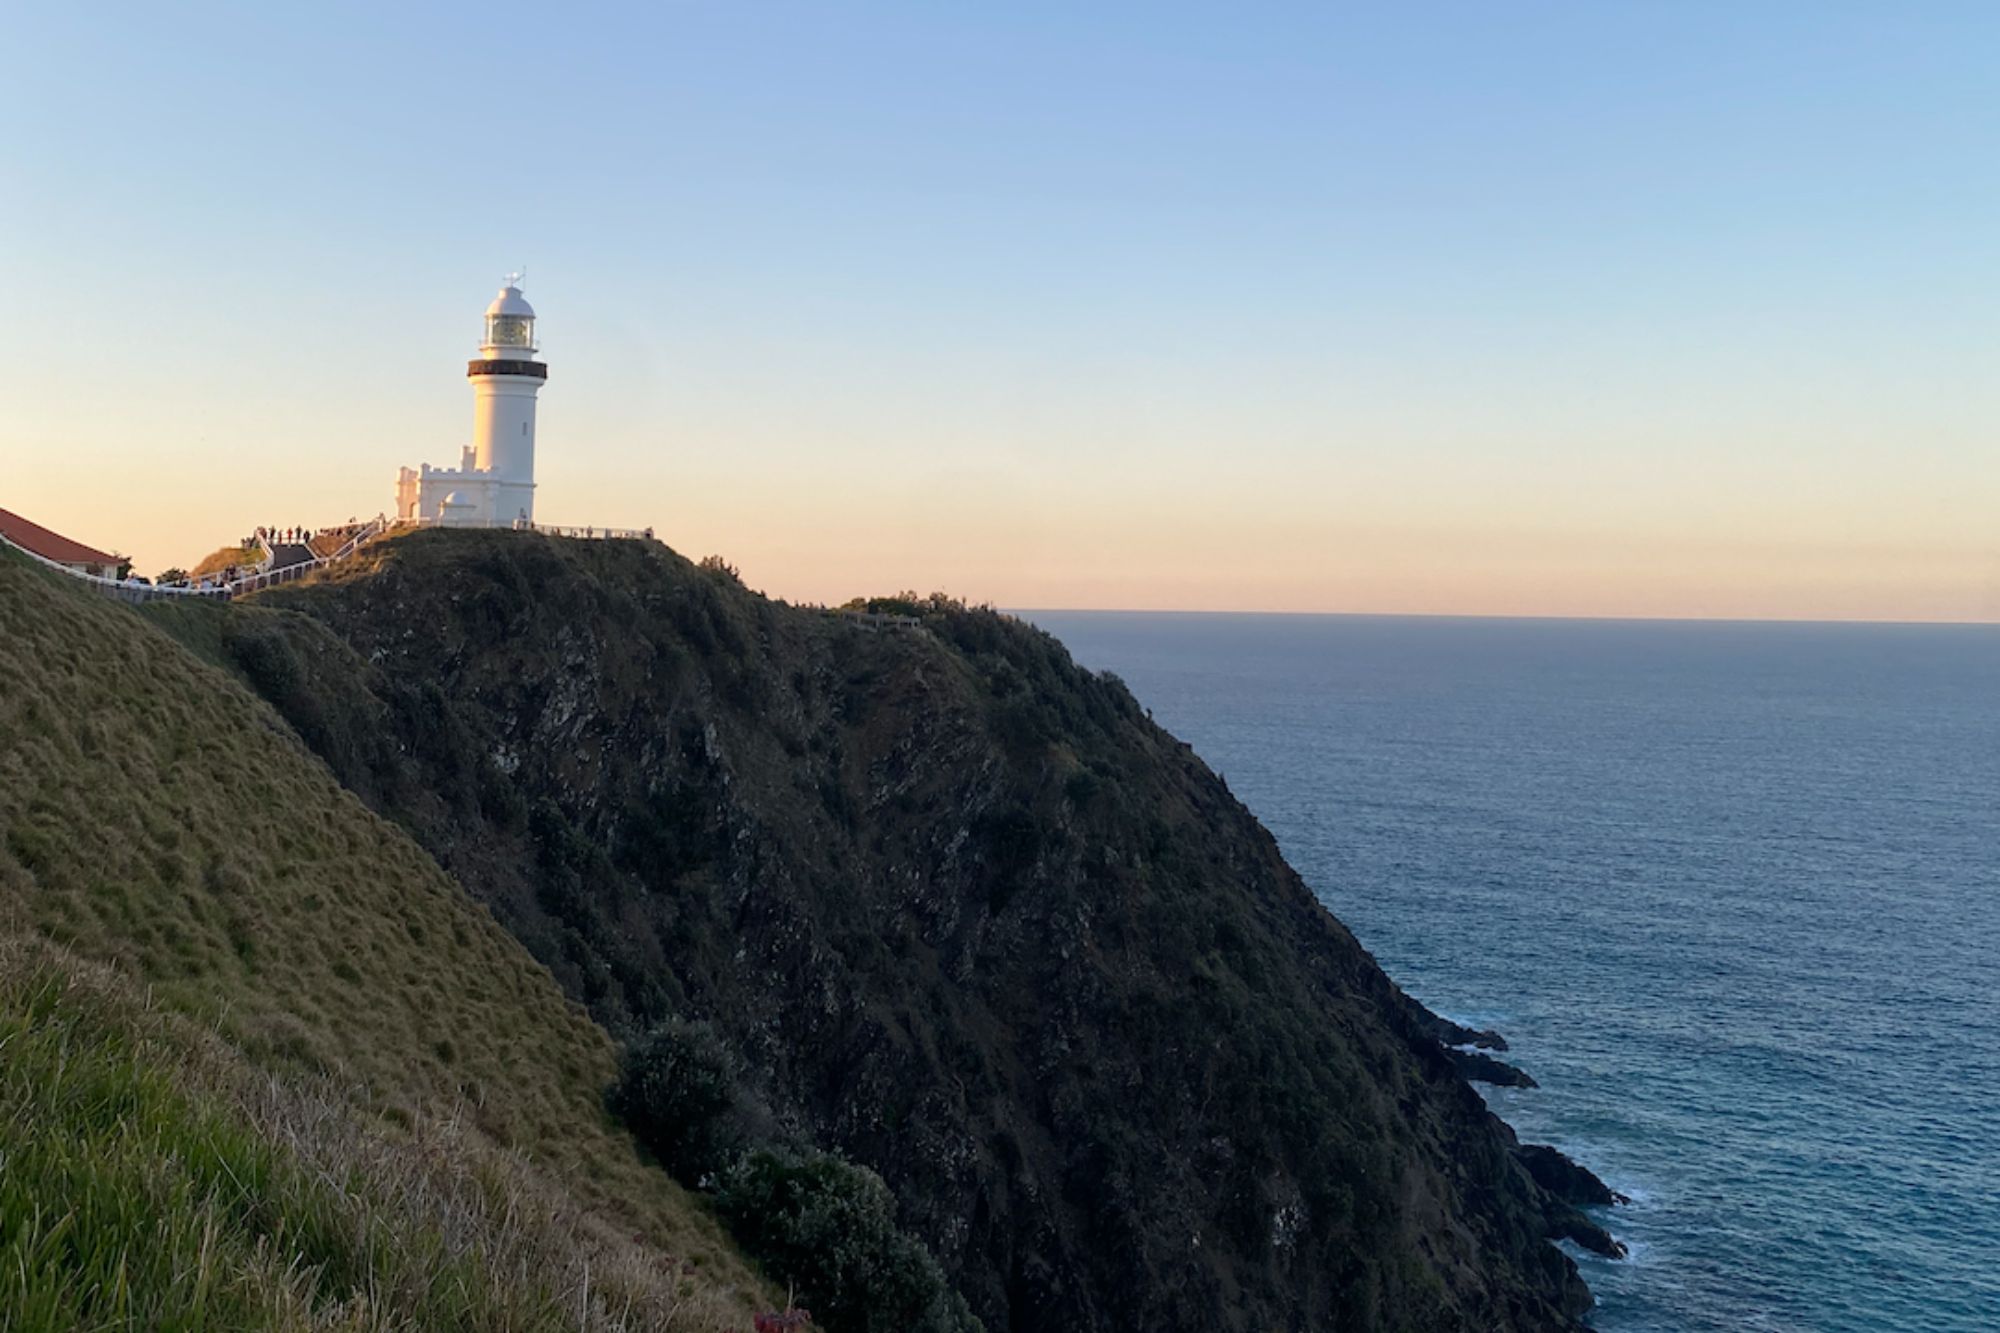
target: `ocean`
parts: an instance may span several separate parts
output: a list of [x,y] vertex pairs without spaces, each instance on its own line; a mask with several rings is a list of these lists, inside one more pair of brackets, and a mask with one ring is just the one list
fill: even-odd
[[1274,833],[1290,862],[1402,986],[1441,1014],[1502,1031],[1539,1090],[1485,1090],[1490,1105],[1529,1141],[1556,1143],[1634,1201],[1595,1213],[1632,1251],[1621,1263],[1572,1250],[1600,1302],[1590,1321],[1604,1333],[2000,1329],[2000,652],[2000,628],[1028,612],[1088,666],[1117,672],[1163,725],[1189,742]]

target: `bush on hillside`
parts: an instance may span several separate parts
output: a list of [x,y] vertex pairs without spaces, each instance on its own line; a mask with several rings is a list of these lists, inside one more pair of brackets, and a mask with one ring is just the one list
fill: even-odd
[[709,1024],[670,1018],[627,1047],[622,1057],[619,1077],[607,1096],[608,1106],[676,1178],[692,1186],[722,1171],[745,1149],[754,1115],[747,1096],[740,1091],[741,1064]]
[[913,590],[905,590],[890,596],[868,597],[856,597],[842,604],[841,610],[879,614],[923,617],[965,614],[969,608],[963,600],[942,592],[934,592],[928,595],[919,594]]
[[896,1227],[894,1197],[879,1175],[830,1153],[772,1145],[777,1138],[769,1113],[745,1087],[742,1063],[709,1024],[672,1018],[628,1046],[606,1104],[680,1181],[712,1191],[717,1212],[740,1246],[779,1281],[791,1284],[829,1333],[974,1333],[982,1328],[922,1242]]
[[730,582],[741,585],[741,576],[739,568],[720,555],[712,554],[701,558],[697,567],[706,573],[718,576]]
[[305,671],[289,639],[276,627],[263,625],[245,626],[232,621],[225,632],[225,643],[239,668],[256,691],[284,712],[294,702],[305,676]]
[[825,1152],[757,1149],[746,1154],[722,1177],[715,1198],[716,1209],[737,1240],[778,1280],[794,1284],[802,1300],[831,1333],[974,1333],[982,1328],[923,1245],[895,1225],[893,1195],[875,1172]]

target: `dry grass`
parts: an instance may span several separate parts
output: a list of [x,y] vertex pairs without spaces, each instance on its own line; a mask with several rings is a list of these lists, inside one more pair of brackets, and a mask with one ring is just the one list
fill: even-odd
[[747,1327],[752,1309],[774,1301],[703,1210],[660,1173],[646,1166],[604,1116],[599,1095],[613,1074],[613,1047],[514,941],[407,837],[347,795],[258,699],[136,615],[11,559],[0,559],[0,933],[38,936],[141,981],[166,1009],[195,1017],[253,1066],[311,1092],[304,1104],[365,1112],[354,1133],[373,1123],[407,1126],[407,1145],[454,1165],[442,1174],[404,1177],[447,1218],[479,1189],[515,1213],[569,1209],[571,1235],[594,1235],[611,1269],[673,1271],[672,1300],[688,1299],[665,1327]]
[[533,1163],[493,1146],[459,1119],[422,1117],[398,1131],[357,1109],[334,1080],[287,1080],[252,1070],[232,1048],[197,1026],[144,1001],[124,978],[41,941],[0,940],[0,1130],[0,1308],[12,1312],[7,1327],[61,1329],[80,1326],[519,1330],[529,1332],[742,1328],[707,1288],[655,1250],[576,1207]]
[[223,573],[231,567],[246,570],[254,566],[262,556],[255,544],[239,546],[227,546],[219,549],[205,557],[188,572],[195,578]]

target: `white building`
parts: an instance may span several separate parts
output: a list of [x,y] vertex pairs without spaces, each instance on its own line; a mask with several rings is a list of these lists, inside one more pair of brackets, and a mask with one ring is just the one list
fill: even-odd
[[466,370],[476,398],[472,442],[463,449],[457,468],[400,468],[396,492],[396,513],[399,520],[442,523],[447,526],[508,527],[533,521],[536,399],[549,368],[536,359],[535,312],[518,289],[518,275],[511,275],[486,312],[484,341]]

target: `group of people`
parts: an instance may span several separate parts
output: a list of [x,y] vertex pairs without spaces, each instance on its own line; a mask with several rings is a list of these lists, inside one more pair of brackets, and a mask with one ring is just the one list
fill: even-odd
[[357,518],[350,517],[346,524],[324,529],[315,530],[301,526],[285,527],[259,527],[251,540],[244,543],[247,547],[260,539],[269,544],[310,544],[317,537],[341,536],[351,534],[362,526]]

